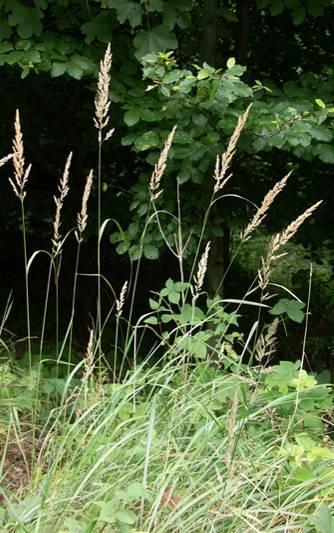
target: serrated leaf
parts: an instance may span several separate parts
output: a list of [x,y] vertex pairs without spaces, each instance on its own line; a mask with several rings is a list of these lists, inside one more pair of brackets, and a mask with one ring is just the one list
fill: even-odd
[[81,30],[86,36],[85,41],[89,44],[95,40],[99,41],[103,43],[109,43],[112,38],[112,13],[109,11],[102,11],[91,20],[81,26]]
[[43,28],[39,11],[35,8],[26,7],[21,4],[17,3],[13,5],[13,9],[11,14],[8,18],[9,25],[17,27],[17,31],[20,37],[24,39],[28,39],[34,35],[40,36],[42,32],[42,28]]
[[134,39],[133,43],[136,50],[135,55],[138,60],[139,60],[143,57],[149,53],[156,52],[162,52],[168,49],[173,49],[177,47],[177,40],[175,34],[169,31],[168,28],[163,25],[157,26],[152,28],[152,29],[139,32]]
[[120,23],[123,24],[127,21],[129,22],[132,28],[140,25],[142,21],[142,17],[144,12],[142,7],[136,2],[131,1],[127,0],[109,0],[109,6],[115,9],[117,13],[117,18]]

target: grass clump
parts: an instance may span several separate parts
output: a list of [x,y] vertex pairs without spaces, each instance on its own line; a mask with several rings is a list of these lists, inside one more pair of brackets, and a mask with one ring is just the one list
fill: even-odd
[[[97,209],[98,213],[96,315],[83,356],[75,359],[72,345],[81,249],[88,220],[88,203],[94,184],[94,172],[88,174],[76,227],[63,237],[60,232],[62,207],[67,194],[71,154],[68,158],[55,200],[56,212],[51,252],[39,250],[28,256],[24,221],[25,177],[22,153],[19,181],[11,183],[22,205],[27,315],[28,363],[21,371],[5,340],[5,323],[12,305],[8,303],[1,327],[3,354],[0,367],[0,440],[2,451],[0,467],[0,523],[2,531],[87,533],[96,531],[147,532],[331,531],[322,524],[332,524],[331,512],[334,490],[334,451],[331,444],[333,401],[332,389],[322,377],[305,371],[305,341],[299,361],[269,366],[276,347],[276,335],[282,319],[278,316],[266,324],[266,313],[270,308],[272,266],[285,254],[284,246],[319,205],[314,205],[269,240],[253,284],[241,299],[223,298],[219,293],[207,295],[205,287],[211,244],[202,242],[211,207],[223,198],[220,192],[231,177],[229,169],[250,108],[241,116],[225,153],[217,159],[211,201],[204,219],[202,235],[191,267],[183,260],[187,246],[182,229],[182,207],[178,201],[177,229],[174,245],[167,241],[156,200],[162,195],[162,180],[176,128],[170,133],[148,185],[148,210],[141,246],[150,223],[156,225],[179,266],[179,279],[166,279],[165,286],[150,295],[147,312],[135,320],[133,311],[140,273],[141,255],[137,258],[132,280],[125,280],[118,294],[101,272],[101,243],[108,220],[101,221],[101,168],[102,146],[113,132],[103,133],[108,124],[110,103],[108,96],[112,50],[108,47],[101,69],[95,106],[95,125],[98,131]],[[47,253],[50,261],[42,324],[36,359],[31,337],[31,319],[29,311],[29,273],[39,253]],[[73,234],[77,245],[70,314],[64,337],[60,339],[59,320],[59,279],[62,251]],[[52,277],[55,281],[56,301],[56,352],[52,358],[46,356],[44,342]],[[286,184],[287,175],[266,196],[242,236],[239,246],[248,240],[265,217],[273,200]],[[256,309],[255,321],[242,331],[239,325],[244,309]],[[284,308],[290,316],[308,320],[309,301],[305,313],[287,301]],[[107,313],[102,305],[102,287],[109,292],[113,303]],[[111,348],[104,339],[106,329],[111,323],[113,334]],[[14,146],[14,166],[19,152]]]

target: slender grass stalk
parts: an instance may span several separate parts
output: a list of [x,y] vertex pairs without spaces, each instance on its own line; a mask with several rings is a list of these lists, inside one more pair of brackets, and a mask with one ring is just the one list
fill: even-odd
[[26,233],[27,234],[25,210],[25,206],[24,202],[26,195],[26,187],[31,169],[31,165],[25,166],[24,149],[23,138],[20,121],[19,111],[17,109],[16,112],[14,127],[15,133],[13,141],[13,156],[12,158],[14,170],[14,174],[13,178],[9,178],[9,181],[15,194],[20,201],[23,245],[24,267],[25,293],[26,316],[27,338],[29,365],[30,371],[32,367],[31,329],[30,310],[29,279],[27,241]]
[[102,354],[101,338],[102,334],[102,313],[101,290],[101,240],[99,236],[102,220],[102,146],[104,141],[110,138],[114,130],[109,130],[105,137],[103,133],[109,122],[109,109],[111,103],[109,97],[110,73],[112,61],[111,47],[109,43],[103,59],[100,64],[100,68],[97,89],[97,94],[95,100],[95,111],[94,124],[98,131],[98,150],[97,173],[97,234],[98,238],[97,243],[97,330],[99,360],[101,360]]
[[87,226],[88,218],[88,213],[87,209],[93,182],[93,171],[91,170],[87,176],[82,198],[82,202],[81,209],[77,216],[77,229],[75,234],[77,242],[76,255],[74,267],[73,285],[69,329],[68,354],[68,373],[70,372],[71,364],[72,345],[73,335],[73,325],[75,313],[75,309],[77,290],[78,277],[81,247],[83,239],[83,234]]

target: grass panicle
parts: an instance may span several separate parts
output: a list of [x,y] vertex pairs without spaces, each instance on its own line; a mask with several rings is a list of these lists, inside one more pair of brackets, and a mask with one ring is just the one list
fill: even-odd
[[102,131],[108,124],[110,119],[109,114],[110,105],[109,92],[110,82],[111,78],[110,74],[112,63],[112,59],[111,44],[108,44],[103,60],[100,63],[100,68],[98,77],[97,92],[95,100],[95,108],[94,125],[99,131],[100,140],[102,140]]
[[[321,204],[323,200],[320,200],[307,209],[293,221],[280,233],[275,234],[271,239],[267,251],[266,256],[261,258],[261,267],[258,272],[259,281],[259,285],[262,291],[265,291],[270,280],[272,263],[287,254],[284,252],[280,252],[281,248],[291,240],[305,220],[310,217]],[[265,300],[269,295],[266,293],[263,297]]]
[[168,136],[163,149],[160,154],[158,161],[155,166],[150,180],[149,187],[153,200],[157,199],[162,191],[159,191],[162,177],[164,174],[166,168],[168,155],[171,147],[176,130],[177,126],[174,126],[172,130]]
[[193,294],[196,299],[203,288],[205,276],[207,271],[211,243],[210,240],[207,244],[198,264],[198,268],[193,281],[194,286],[194,290]]
[[82,200],[81,209],[77,216],[77,239],[81,241],[82,239],[82,235],[86,228],[88,220],[88,203],[92,188],[93,180],[93,170],[91,170],[88,175],[86,181],[83,193]]
[[286,185],[289,178],[292,172],[289,172],[285,177],[274,185],[274,186],[265,196],[260,207],[258,209],[250,222],[244,231],[241,238],[245,240],[249,239],[254,230],[261,224],[267,215],[268,211],[270,207],[273,203],[279,193],[283,190]]
[[238,119],[237,124],[231,137],[226,150],[221,156],[217,155],[214,173],[213,177],[215,181],[214,186],[214,194],[223,189],[223,188],[232,176],[232,173],[228,174],[231,164],[236,152],[236,147],[242,131],[246,123],[251,108],[251,104],[242,115]]
[[60,254],[62,243],[62,238],[60,233],[61,219],[61,212],[63,207],[64,201],[69,191],[69,173],[73,154],[70,152],[65,165],[63,174],[59,182],[58,189],[59,195],[53,197],[56,208],[55,219],[54,218],[53,229],[54,229],[52,241],[53,249],[53,254],[56,255]]
[[24,146],[23,141],[23,136],[21,128],[20,117],[19,112],[17,109],[16,112],[14,126],[15,133],[12,146],[13,152],[12,160],[14,169],[14,174],[13,178],[8,178],[11,185],[15,195],[19,198],[22,203],[26,195],[26,187],[31,169],[31,163],[25,168]]

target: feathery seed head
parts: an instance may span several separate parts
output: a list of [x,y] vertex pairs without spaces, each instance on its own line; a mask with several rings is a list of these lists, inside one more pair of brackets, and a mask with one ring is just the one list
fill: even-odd
[[162,150],[159,159],[154,168],[150,181],[149,187],[151,192],[152,198],[154,200],[159,196],[162,191],[159,191],[161,180],[166,168],[167,160],[169,151],[171,147],[176,130],[178,126],[174,126],[168,137]]
[[16,112],[14,126],[15,133],[12,145],[13,151],[13,155],[14,177],[8,179],[11,185],[16,196],[22,201],[23,201],[26,195],[25,187],[31,170],[31,163],[26,169],[25,166],[24,149],[23,138],[20,121],[19,111],[17,109]]
[[236,146],[242,131],[244,127],[247,120],[251,105],[249,105],[246,110],[238,119],[236,127],[230,139],[229,143],[225,152],[221,156],[217,155],[214,176],[215,183],[214,188],[214,192],[215,194],[224,187],[232,175],[231,173],[227,175],[227,171],[229,170],[231,163],[236,151]]
[[61,242],[60,228],[61,224],[61,212],[65,198],[69,191],[68,180],[69,182],[69,172],[72,159],[72,152],[70,152],[66,162],[63,174],[59,182],[58,186],[59,196],[57,197],[55,196],[53,197],[56,207],[55,219],[53,225],[54,230],[52,242],[53,248],[53,252],[56,256],[60,252],[62,243]]
[[125,282],[122,287],[120,294],[119,299],[116,300],[116,315],[118,319],[121,316],[123,309],[125,301],[127,290],[128,285],[128,281],[125,281]]
[[92,187],[93,179],[93,170],[91,170],[87,177],[85,186],[82,198],[82,203],[81,210],[77,216],[77,225],[78,231],[77,238],[80,243],[82,240],[82,235],[87,225],[88,216],[87,211],[87,206],[91,191]]
[[250,222],[243,233],[242,238],[246,240],[250,237],[251,233],[259,226],[267,215],[267,213],[271,205],[274,201],[276,197],[282,190],[285,186],[292,172],[289,172],[285,177],[274,185],[274,186],[265,196],[260,207],[258,209]]
[[101,137],[101,132],[104,127],[106,127],[109,121],[109,114],[108,116],[110,105],[109,93],[110,79],[110,72],[112,64],[112,59],[111,46],[109,42],[103,59],[100,63],[100,68],[98,78],[97,90],[97,94],[95,100],[95,112],[94,123],[95,127],[99,130],[99,137]]
[[198,264],[198,267],[196,275],[194,277],[194,291],[193,295],[196,299],[197,298],[203,286],[204,282],[204,280],[208,265],[208,259],[210,250],[211,242],[209,241],[206,245],[205,249],[202,255]]

